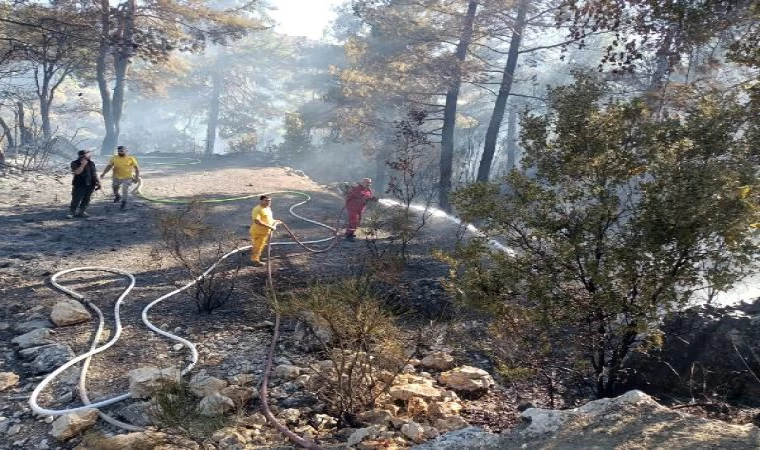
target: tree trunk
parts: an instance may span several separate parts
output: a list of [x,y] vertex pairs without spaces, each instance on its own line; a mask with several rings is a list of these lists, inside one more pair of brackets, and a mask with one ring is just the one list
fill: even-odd
[[527,11],[529,4],[529,0],[520,0],[518,7],[517,17],[514,25],[506,64],[493,112],[486,135],[483,154],[480,163],[477,179],[478,182],[487,182],[489,178],[491,167],[493,161],[499,132],[504,116],[507,100],[510,94],[519,55],[519,50],[524,29],[525,29]]
[[379,197],[386,190],[387,176],[387,162],[390,158],[387,149],[381,149],[375,156],[375,177],[373,181],[375,188],[375,195]]
[[7,150],[10,151],[15,148],[15,140],[12,131],[5,121],[0,116],[0,128],[2,128],[4,134],[7,139]]
[[219,67],[218,63],[212,74],[212,92],[211,101],[209,107],[207,123],[207,131],[205,155],[208,156],[212,155],[214,151],[218,124],[220,104],[220,99],[224,78]]
[[111,94],[109,84],[107,78],[107,60],[110,48],[110,15],[109,17],[110,6],[108,0],[101,0],[101,38],[96,65],[96,77],[101,99],[101,111],[103,118],[105,130],[105,135],[101,147],[101,154],[105,155],[113,153],[117,140],[117,136],[114,125],[111,104]]
[[35,67],[34,72],[34,76],[36,87],[36,95],[37,93],[40,109],[41,123],[44,141],[48,142],[51,138],[50,113],[50,107],[52,103],[52,99],[50,93],[50,82],[53,75],[54,71],[46,62],[42,62],[41,67]]
[[646,93],[647,103],[652,110],[654,115],[658,116],[663,104],[665,91],[671,70],[673,53],[671,49],[672,41],[672,31],[668,31],[665,35],[656,55],[657,60],[655,70],[650,80]]
[[622,337],[618,348],[614,350],[607,364],[607,373],[606,382],[604,383],[602,392],[597,393],[599,397],[611,397],[617,395],[617,386],[624,362],[635,342],[638,335],[636,323],[632,323],[627,326],[627,330]]
[[517,107],[513,105],[509,109],[507,121],[507,133],[506,154],[507,152],[506,168],[507,174],[515,167],[517,152]]
[[32,137],[30,132],[26,126],[25,119],[25,114],[23,102],[19,101],[17,104],[17,120],[19,132],[19,138],[20,146],[22,147],[26,145],[31,144],[32,139],[30,138]]
[[135,4],[135,0],[129,0],[126,9],[123,14],[123,21],[118,50],[114,57],[114,67],[115,81],[111,107],[116,139],[118,139],[120,132],[120,121],[122,117],[127,70],[133,53],[133,35]]
[[48,97],[45,91],[40,97],[40,109],[41,123],[43,135],[45,142],[49,142],[52,136],[50,121],[50,107],[52,103]]
[[107,78],[107,60],[110,49],[110,8],[108,0],[101,0],[101,8],[103,12],[101,16],[101,41],[96,66],[96,76],[101,97],[103,118],[105,127],[105,134],[101,148],[101,154],[111,154],[118,143],[120,131],[120,121],[122,117],[127,70],[134,50],[133,46],[134,16],[136,5],[134,0],[129,0],[124,9],[118,16],[119,29],[116,35],[116,50],[113,55],[114,81],[113,95],[111,92]]
[[461,64],[466,58],[466,53],[472,38],[473,26],[478,4],[476,0],[471,0],[468,5],[468,9],[465,16],[460,41],[457,46],[455,55],[457,60],[452,70],[451,84],[446,94],[441,141],[440,173],[439,186],[439,207],[446,211],[451,211],[451,206],[448,198],[451,190],[451,186],[454,146],[454,134],[456,122],[457,102],[460,89],[462,72]]

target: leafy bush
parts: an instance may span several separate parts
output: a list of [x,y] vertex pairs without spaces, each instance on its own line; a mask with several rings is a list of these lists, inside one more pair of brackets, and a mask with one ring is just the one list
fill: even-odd
[[378,399],[387,389],[408,360],[404,352],[405,343],[392,315],[383,309],[382,302],[370,279],[366,277],[350,279],[332,284],[316,283],[302,292],[292,293],[284,305],[283,310],[286,315],[307,320],[319,340],[324,356],[331,363],[315,366],[314,387],[319,398],[326,403],[333,414],[348,420],[356,414],[374,407]]
[[454,202],[465,221],[481,223],[483,231],[515,250],[514,256],[489,248],[484,239],[473,240],[447,259],[452,265],[451,289],[463,300],[491,313],[508,339],[501,357],[507,361],[534,361],[536,367],[553,367],[581,374],[599,397],[613,395],[627,356],[635,348],[645,344],[663,313],[686,305],[700,289],[725,290],[752,270],[759,251],[752,232],[758,223],[758,183],[753,162],[759,149],[748,130],[754,125],[741,101],[727,94],[700,95],[677,114],[655,121],[642,100],[610,101],[604,86],[588,76],[579,75],[574,85],[549,90],[549,112],[544,116],[526,115],[522,123],[523,171],[515,170],[498,183],[472,185],[454,194]]

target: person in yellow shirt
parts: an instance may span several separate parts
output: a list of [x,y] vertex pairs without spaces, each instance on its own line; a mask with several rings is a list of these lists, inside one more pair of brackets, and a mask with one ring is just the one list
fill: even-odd
[[263,250],[266,245],[272,231],[274,231],[277,225],[282,223],[278,220],[273,219],[273,215],[271,209],[271,198],[267,195],[260,195],[260,204],[253,208],[252,213],[252,224],[250,228],[250,234],[252,243],[251,254],[251,264],[255,266],[264,266],[260,259]]
[[138,163],[136,158],[127,154],[129,150],[124,146],[117,146],[117,155],[112,156],[108,164],[105,168],[101,176],[102,179],[113,167],[112,187],[114,194],[114,203],[121,202],[120,209],[124,210],[127,206],[128,194],[128,190],[133,182],[138,183],[140,174]]

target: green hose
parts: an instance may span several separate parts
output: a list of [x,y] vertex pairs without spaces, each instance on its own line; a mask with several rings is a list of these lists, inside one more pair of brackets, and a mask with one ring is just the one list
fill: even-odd
[[258,199],[261,195],[284,194],[290,194],[299,195],[311,199],[305,192],[285,190],[265,192],[240,196],[218,198],[194,200],[182,200],[162,198],[157,198],[144,194],[141,190],[143,186],[143,181],[141,178],[133,192],[133,194],[140,198],[154,203],[171,204],[188,204],[193,202],[206,203],[218,203],[240,201],[254,199]]
[[199,160],[201,159],[193,158],[182,157],[164,156],[143,155],[138,157],[140,160],[160,158],[163,159],[173,159],[178,162],[149,162],[150,165],[158,165],[177,166],[181,166],[199,164],[203,161]]

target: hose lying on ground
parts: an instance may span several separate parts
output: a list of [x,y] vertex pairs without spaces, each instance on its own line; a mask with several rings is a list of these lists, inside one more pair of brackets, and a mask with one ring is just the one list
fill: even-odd
[[305,448],[313,450],[325,450],[315,443],[300,436],[278,421],[270,409],[268,399],[268,385],[273,363],[274,355],[279,335],[281,316],[273,281],[271,261],[271,243],[267,249],[267,286],[270,298],[273,303],[275,314],[275,322],[272,339],[268,351],[259,392],[259,397],[262,411],[267,419],[278,431],[284,435],[292,442]]
[[[135,286],[135,277],[130,273],[120,269],[96,266],[88,266],[69,269],[52,275],[51,282],[55,288],[83,302],[98,313],[99,323],[89,351],[72,359],[45,377],[35,389],[29,399],[29,404],[34,414],[55,416],[76,412],[91,408],[99,408],[113,404],[131,397],[128,393],[91,403],[86,391],[86,376],[92,356],[102,352],[114,345],[119,338],[122,330],[120,315],[120,308],[123,300]],[[119,296],[114,307],[115,331],[111,339],[105,344],[98,346],[104,327],[103,315],[99,308],[80,294],[59,284],[57,280],[60,276],[79,271],[101,271],[123,275],[129,278],[130,284]],[[79,390],[84,406],[59,410],[43,408],[38,405],[38,398],[40,394],[50,382],[63,372],[80,361],[84,361],[80,374]],[[191,350],[191,363],[180,373],[184,375],[192,370],[198,361],[198,351],[192,342],[161,329],[152,324],[148,318],[148,313],[153,306],[191,287],[210,273],[223,261],[234,254],[250,249],[249,245],[234,249],[223,256],[204,272],[189,283],[158,298],[145,307],[142,312],[142,319],[146,326],[155,332],[183,344]],[[271,247],[277,245],[298,245],[312,253],[321,253],[330,250],[337,241],[337,229],[316,221],[306,218],[295,213],[294,209],[312,199],[309,195],[299,191],[274,191],[266,194],[294,194],[304,196],[305,200],[291,206],[288,211],[295,217],[305,221],[331,230],[333,235],[328,238],[304,241],[299,240],[288,226],[283,224],[294,242],[268,242],[268,253],[271,254]],[[266,369],[262,382],[261,402],[264,413],[274,426],[296,444],[317,450],[322,448],[301,438],[275,420],[267,404],[267,386],[276,344],[279,334],[280,314],[275,303],[276,322],[272,342],[265,365]],[[100,413],[100,417],[118,427],[133,431],[141,431],[143,428],[127,424]],[[274,290],[270,257],[267,261],[267,285],[272,294]],[[264,194],[257,194],[248,196],[225,199],[213,199],[208,202],[217,202],[239,200],[254,198]],[[190,202],[177,200],[153,199],[140,195],[146,200],[164,203],[181,204]],[[311,248],[307,245],[327,242],[332,241],[326,248],[318,249]],[[139,183],[136,192],[140,188]]]

